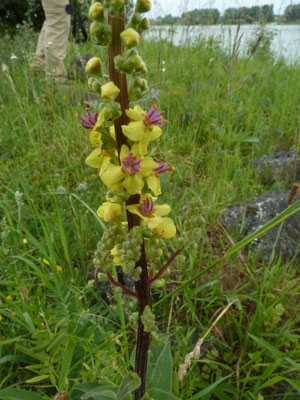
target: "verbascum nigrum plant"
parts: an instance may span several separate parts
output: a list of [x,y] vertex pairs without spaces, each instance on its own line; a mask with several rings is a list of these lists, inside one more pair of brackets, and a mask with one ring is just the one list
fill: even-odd
[[[109,77],[102,73],[105,69],[100,58],[94,57],[89,60],[86,66],[86,72],[89,76],[88,84],[90,88],[99,94],[100,103],[99,110],[92,112],[88,109],[85,116],[79,116],[85,129],[89,130],[90,141],[93,149],[85,161],[89,166],[99,170],[99,176],[106,191],[106,201],[97,209],[98,216],[109,225],[99,243],[95,252],[94,263],[99,271],[98,279],[109,279],[112,284],[138,301],[138,317],[137,340],[135,358],[135,371],[141,379],[141,384],[135,391],[135,399],[141,399],[145,393],[147,360],[151,337],[155,334],[156,327],[151,308],[151,286],[159,287],[164,285],[163,277],[172,262],[182,249],[177,250],[167,262],[162,262],[163,251],[162,240],[174,238],[176,231],[175,223],[169,216],[172,207],[160,201],[159,197],[162,193],[160,181],[161,174],[173,172],[174,168],[164,159],[160,159],[150,156],[152,142],[157,142],[164,132],[165,125],[169,123],[155,104],[150,104],[148,109],[142,109],[138,104],[132,107],[130,103],[140,101],[149,90],[146,78],[147,67],[137,48],[142,33],[151,26],[144,14],[151,9],[151,0],[138,0],[131,16],[124,19],[129,1],[123,0],[93,1],[88,15],[92,20],[90,31],[92,39],[96,44],[108,47],[108,63]],[[112,271],[116,266],[121,267],[123,271],[133,277],[135,284],[134,290],[127,288],[113,276]],[[125,27],[125,20],[129,21]]]

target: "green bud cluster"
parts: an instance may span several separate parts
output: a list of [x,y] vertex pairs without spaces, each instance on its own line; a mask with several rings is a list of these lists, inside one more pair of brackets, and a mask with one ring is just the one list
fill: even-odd
[[97,44],[101,46],[109,46],[111,42],[112,36],[112,30],[111,26],[107,23],[103,23],[95,21],[90,25],[90,33],[92,37],[92,40]]
[[147,80],[142,78],[139,76],[135,77],[133,77],[130,83],[128,91],[130,100],[132,101],[136,101],[140,99],[148,92],[148,87]]
[[141,247],[143,242],[142,229],[140,226],[135,226],[128,235],[126,239],[121,242],[123,243],[116,245],[117,249],[121,251],[121,260],[124,264],[123,269],[124,273],[132,275],[134,279],[138,279],[141,272],[141,268],[139,267],[136,268],[136,264],[139,260],[141,256]]
[[147,305],[144,309],[142,314],[141,316],[141,320],[144,326],[144,330],[147,332],[155,332],[157,329],[155,322],[155,318],[153,313],[150,307]]
[[140,75],[146,73],[147,71],[146,65],[136,49],[134,48],[127,52],[127,54],[123,57],[119,55],[114,58],[114,60],[115,66],[118,71],[123,72],[134,74],[138,74]]
[[99,268],[102,270],[110,270],[112,259],[111,251],[114,247],[116,242],[116,238],[118,238],[119,234],[119,228],[116,226],[112,226],[104,232],[99,242],[98,241],[97,249],[94,254],[93,265],[94,263],[95,268]]
[[113,121],[120,117],[122,114],[120,103],[114,101],[104,100],[103,100],[99,108],[100,113],[103,113],[104,119],[107,121]]

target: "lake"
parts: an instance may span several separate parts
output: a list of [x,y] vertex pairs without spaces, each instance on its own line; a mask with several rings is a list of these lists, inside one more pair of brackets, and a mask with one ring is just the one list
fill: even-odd
[[[175,45],[186,45],[202,38],[206,39],[212,37],[220,41],[220,46],[226,50],[232,49],[235,34],[237,29],[237,25],[209,25],[183,26],[154,26],[146,33],[146,37],[156,39],[166,39],[170,41]],[[284,25],[268,24],[265,28],[267,33],[272,33],[271,50],[277,59],[282,56],[289,62],[300,62],[300,25]],[[260,25],[241,25],[240,32],[243,36],[241,42],[241,55],[246,55],[249,48],[249,43],[253,41],[260,29]]]

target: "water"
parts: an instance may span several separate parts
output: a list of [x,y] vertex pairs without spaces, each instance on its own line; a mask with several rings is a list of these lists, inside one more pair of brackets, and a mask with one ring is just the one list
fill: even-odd
[[[230,25],[184,26],[154,26],[147,33],[147,37],[155,39],[166,39],[170,41],[175,45],[184,45],[203,38],[206,39],[212,36],[220,42],[221,47],[227,50],[232,49],[235,34],[237,29],[237,25]],[[269,24],[265,26],[266,33],[271,33],[272,37],[271,44],[271,50],[277,59],[283,56],[288,62],[300,62],[300,25],[283,25]],[[239,34],[243,34],[241,42],[241,55],[245,55],[249,47],[249,43],[254,41],[260,29],[259,25],[241,25]]]

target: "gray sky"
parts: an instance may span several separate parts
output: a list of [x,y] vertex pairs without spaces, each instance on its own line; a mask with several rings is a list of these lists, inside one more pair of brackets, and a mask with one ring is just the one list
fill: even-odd
[[233,7],[249,7],[257,5],[272,4],[274,5],[274,10],[275,14],[283,14],[286,7],[290,4],[298,4],[299,0],[293,2],[290,0],[223,0],[158,0],[152,0],[152,9],[149,15],[150,18],[154,18],[158,16],[163,16],[169,14],[176,16],[180,16],[183,12],[190,11],[196,8],[198,9],[205,8],[217,8],[222,13],[226,8]]

